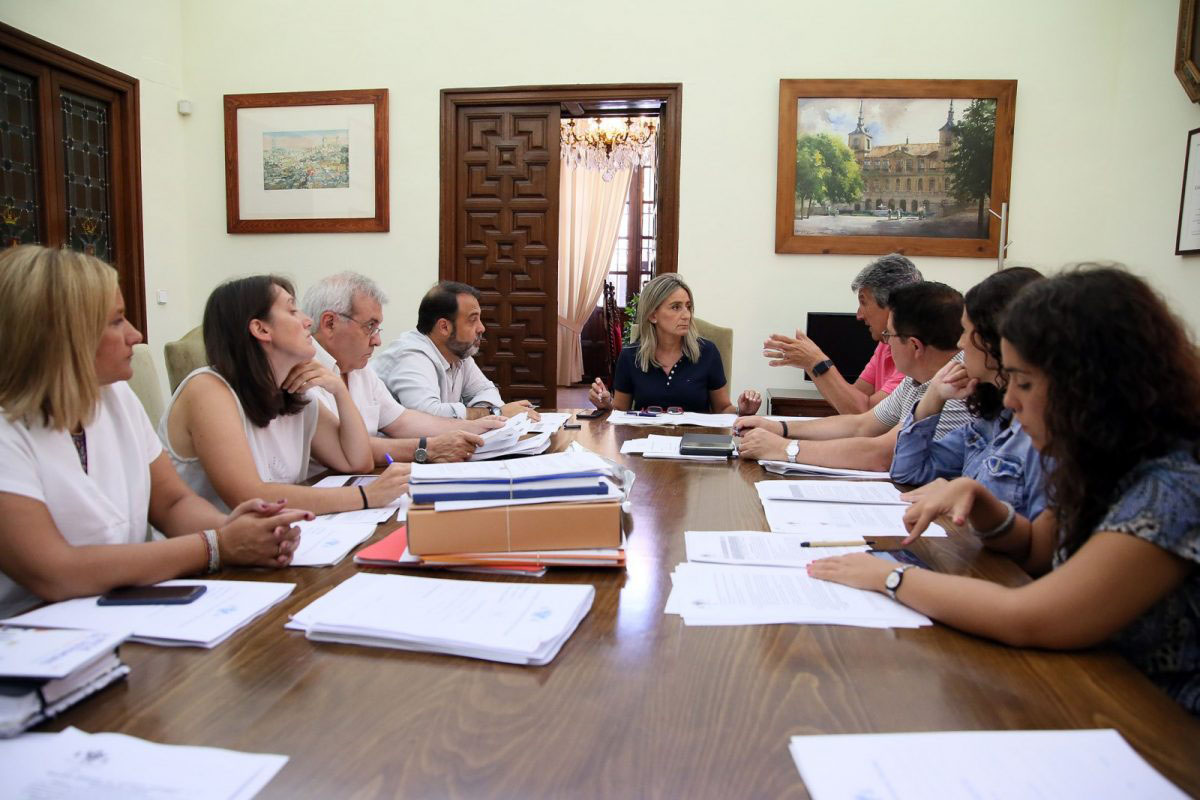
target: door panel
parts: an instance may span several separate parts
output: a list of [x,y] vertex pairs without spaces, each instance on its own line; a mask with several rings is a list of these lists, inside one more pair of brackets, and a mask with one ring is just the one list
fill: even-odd
[[487,332],[477,362],[486,375],[497,383],[505,400],[532,398],[551,408],[555,403],[557,327],[557,230],[559,162],[559,105],[458,106],[454,117],[453,164],[442,164],[455,175],[451,196],[443,199],[453,204],[454,227],[452,277],[482,291],[481,305]]

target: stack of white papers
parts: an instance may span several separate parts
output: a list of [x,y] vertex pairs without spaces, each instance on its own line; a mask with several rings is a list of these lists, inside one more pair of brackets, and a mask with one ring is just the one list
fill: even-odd
[[481,455],[486,453],[505,449],[513,444],[528,431],[531,424],[527,413],[523,412],[507,419],[502,427],[493,429],[480,434],[484,443],[475,450],[476,455]]
[[562,452],[499,462],[467,462],[440,464],[414,464],[410,477],[410,491],[414,501],[418,503],[471,500],[514,500],[539,497],[544,502],[556,497],[589,497],[600,500],[611,494],[611,483],[605,478],[611,467],[597,454],[582,448]]
[[[809,577],[806,570],[786,567],[742,566],[690,562],[678,564],[672,575],[673,587],[666,604],[665,613],[681,615],[686,625],[713,626],[795,623],[804,624],[832,624],[882,628],[894,627],[913,628],[932,624],[928,618],[879,593],[857,589]],[[837,555],[828,547],[814,557]]]
[[900,496],[901,492],[892,483],[868,481],[827,480],[777,480],[756,482],[760,497],[767,499],[821,502],[858,503],[877,505],[908,505]]
[[131,640],[156,645],[214,647],[280,602],[293,591],[295,584],[289,583],[187,579],[167,581],[158,585],[204,585],[208,590],[192,603],[177,605],[97,605],[97,597],[79,598],[51,604],[6,620],[10,624],[35,627],[80,628],[117,633],[132,632]]
[[[470,460],[478,461],[513,455],[533,455],[543,453],[550,447],[552,434],[570,415],[562,414],[546,414],[550,419],[545,422],[536,423],[530,420],[528,414],[523,412],[508,419],[503,427],[491,430],[480,435],[485,442],[475,450]],[[536,435],[526,437],[530,432]]]
[[989,731],[792,736],[789,749],[813,800],[852,798],[938,798],[942,800],[977,800],[981,798],[1087,798],[1091,800],[1138,798],[1185,798],[1185,794],[1159,774],[1132,749],[1114,729],[1053,731]]
[[0,737],[10,737],[59,713],[79,701],[129,673],[129,668],[120,661],[115,649],[127,636],[94,631],[15,628],[0,628]]
[[737,418],[737,414],[710,414],[691,412],[676,414],[659,413],[649,416],[638,412],[613,410],[607,419],[610,424],[619,424],[639,426],[671,426],[688,425],[723,428],[731,428]]
[[874,480],[890,480],[890,474],[886,472],[837,468],[783,461],[760,460],[759,464],[769,472],[782,475],[811,475]]
[[550,448],[553,431],[544,431],[539,433],[519,439],[503,448],[493,448],[486,451],[477,450],[469,459],[473,461],[479,461],[508,456],[525,455],[540,455]]
[[594,586],[497,583],[358,573],[300,611],[286,627],[303,630],[309,639],[461,656],[525,665],[549,664],[589,610],[594,597]]
[[330,566],[338,563],[355,547],[370,537],[376,531],[376,522],[346,523],[319,517],[312,521],[301,521],[296,524],[301,530],[300,542],[291,562],[291,566]]
[[[847,490],[830,489],[820,501],[772,499],[780,493],[792,490],[778,488],[779,481],[760,481],[756,486],[771,531],[782,533],[799,533],[814,541],[834,541],[879,536],[908,536],[902,520],[907,506],[900,504],[855,502],[853,498],[862,498],[863,494]],[[948,532],[939,525],[933,522],[923,535],[927,537],[946,537]],[[801,493],[817,490],[797,489]]]
[[680,453],[682,437],[650,434],[647,438],[626,440],[621,446],[621,454],[641,454],[646,458],[650,458],[724,463],[729,461],[729,457],[714,455],[685,455]]
[[57,733],[33,733],[0,743],[0,768],[6,797],[37,798],[122,798],[133,800],[159,798],[206,798],[212,800],[250,800],[267,784],[288,761],[288,756],[245,753],[217,748],[163,745],[116,733],[89,734],[72,727]]

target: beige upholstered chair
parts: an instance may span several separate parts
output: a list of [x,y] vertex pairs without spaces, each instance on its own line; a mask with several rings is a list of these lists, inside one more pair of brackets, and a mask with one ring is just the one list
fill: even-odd
[[699,318],[694,318],[693,322],[699,336],[712,342],[718,348],[727,380],[732,380],[733,329],[715,325]]
[[194,370],[208,364],[201,327],[197,326],[178,340],[166,343],[163,347],[170,388],[172,394],[185,377]]
[[128,383],[142,404],[152,424],[156,427],[165,409],[165,404],[160,381],[149,346],[143,344],[134,345],[132,363],[133,374]]

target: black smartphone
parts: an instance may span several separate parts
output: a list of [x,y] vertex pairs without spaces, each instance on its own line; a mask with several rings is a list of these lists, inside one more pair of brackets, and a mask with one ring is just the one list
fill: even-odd
[[598,418],[609,412],[608,409],[603,409],[597,408],[590,411],[584,412],[576,412],[576,418],[593,419]]
[[904,564],[908,564],[925,569],[931,569],[926,563],[910,550],[904,549],[896,550],[868,550],[870,554],[885,560],[891,561]]
[[99,598],[98,605],[146,605],[169,604],[187,604],[193,602],[205,593],[207,587],[203,585],[172,585],[168,586],[123,587],[109,591]]

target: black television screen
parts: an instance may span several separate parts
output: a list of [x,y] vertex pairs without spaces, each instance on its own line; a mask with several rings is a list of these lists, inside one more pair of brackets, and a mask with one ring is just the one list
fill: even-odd
[[[865,324],[857,319],[855,313],[841,312],[808,312],[806,334],[834,361],[842,376],[851,384],[855,381],[871,357],[877,345]],[[806,371],[805,379],[812,380]]]

